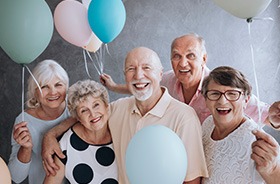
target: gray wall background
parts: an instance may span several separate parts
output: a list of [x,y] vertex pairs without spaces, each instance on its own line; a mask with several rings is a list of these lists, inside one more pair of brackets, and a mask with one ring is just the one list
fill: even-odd
[[[169,56],[170,52],[170,44],[175,37],[191,32],[195,32],[203,36],[206,41],[206,45],[208,53],[208,67],[211,69],[221,65],[228,65],[236,68],[242,71],[249,79],[256,95],[256,85],[253,71],[248,30],[248,25],[245,20],[233,16],[216,5],[210,0],[128,0],[124,2],[127,15],[126,23],[123,30],[117,38],[112,42],[108,44],[110,55],[106,53],[103,62],[105,66],[105,72],[109,74],[114,78],[116,82],[123,83],[124,79],[122,69],[125,56],[127,52],[133,48],[140,46],[146,46],[156,51],[159,55],[163,64],[165,72],[171,68]],[[268,103],[280,100],[280,75],[277,71],[280,59],[280,41],[279,37],[280,31],[280,13],[277,0],[273,0],[269,6],[259,17],[271,17],[275,21],[255,20],[251,25],[251,32],[255,50],[254,54],[260,99]],[[15,117],[21,112],[21,66],[12,61],[1,48],[0,50],[0,121],[0,154],[7,162],[10,154],[10,141],[11,133]],[[31,69],[40,61],[46,59],[53,59],[57,61],[65,68],[69,75],[71,84],[79,80],[85,79],[89,78],[86,72],[82,51],[82,49],[67,42],[54,30],[52,40],[44,52],[33,62],[27,66]],[[60,0],[46,0],[53,13]],[[98,75],[92,64],[89,64],[89,69],[94,80],[99,80]],[[265,129],[280,141],[279,133],[268,128]],[[110,92],[111,101],[124,96]],[[29,76],[26,71],[25,76],[25,82]]]

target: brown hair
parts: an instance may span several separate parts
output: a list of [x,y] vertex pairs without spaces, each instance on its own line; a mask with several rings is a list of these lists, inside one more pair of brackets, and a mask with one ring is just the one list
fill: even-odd
[[204,80],[202,86],[202,91],[201,91],[204,97],[206,97],[206,93],[208,89],[209,82],[212,80],[218,84],[220,84],[226,86],[234,87],[239,88],[243,90],[245,95],[250,96],[252,88],[250,84],[244,75],[239,71],[233,68],[226,66],[222,66],[216,68],[212,71],[210,73]]

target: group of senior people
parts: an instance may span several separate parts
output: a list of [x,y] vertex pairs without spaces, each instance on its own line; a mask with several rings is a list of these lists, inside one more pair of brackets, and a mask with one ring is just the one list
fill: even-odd
[[[99,103],[104,109],[100,112],[94,110],[95,96],[83,97],[75,103],[74,115],[67,119],[70,115],[66,106],[65,94],[68,88],[68,82],[58,75],[54,75],[44,80],[39,79],[43,93],[33,86],[33,99],[38,101],[39,105],[26,110],[26,115],[41,122],[31,126],[29,122],[21,122],[18,116],[13,133],[13,149],[9,164],[13,180],[21,182],[28,174],[30,183],[42,183],[45,175],[42,169],[46,170],[46,177],[45,182],[54,181],[61,183],[64,175],[74,183],[80,181],[80,176],[72,176],[73,172],[67,176],[67,172],[73,171],[74,166],[68,167],[71,159],[63,146],[73,134],[78,141],[77,148],[82,149],[83,145],[91,145],[98,137],[106,138],[101,147],[113,149],[118,169],[112,168],[112,176],[119,175],[110,181],[114,183],[129,184],[129,179],[126,174],[125,161],[125,152],[131,138],[143,127],[156,124],[160,124],[170,128],[180,137],[185,147],[188,157],[188,169],[183,183],[249,183],[255,182],[276,184],[280,178],[279,145],[273,137],[258,128],[264,124],[257,125],[260,121],[279,129],[280,123],[279,101],[270,106],[264,103],[257,103],[256,97],[251,94],[251,87],[244,75],[240,72],[230,67],[218,67],[211,72],[206,66],[207,56],[204,39],[196,34],[188,34],[175,39],[171,47],[171,60],[173,71],[163,72],[163,67],[157,54],[151,49],[144,47],[139,47],[131,50],[126,56],[124,70],[126,85],[115,84],[110,75],[104,73],[100,77],[100,82],[114,92],[131,93],[131,97],[122,98],[107,105],[106,101],[99,99]],[[41,124],[48,124],[57,125],[45,134],[42,145],[42,154],[40,149],[42,137],[37,135],[38,131],[33,131],[34,127],[42,127]],[[63,137],[69,135],[67,139],[63,139],[59,142],[55,139],[68,130]],[[87,178],[91,176],[91,183],[98,183],[89,171]],[[261,108],[263,118],[259,120],[258,108]],[[52,127],[44,127],[40,132],[44,133]],[[97,136],[99,131],[110,135]],[[39,159],[43,159],[43,166],[39,164]],[[17,173],[18,169],[23,169],[24,173]],[[65,121],[58,124],[57,119]],[[68,101],[69,110],[72,104]],[[38,180],[38,175],[43,176]],[[59,176],[59,180],[54,179]],[[110,146],[112,140],[113,146]],[[108,127],[106,123],[108,119]]]

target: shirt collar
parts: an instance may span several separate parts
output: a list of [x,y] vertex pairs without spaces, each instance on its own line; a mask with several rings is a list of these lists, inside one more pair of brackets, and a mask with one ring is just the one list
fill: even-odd
[[[164,115],[167,108],[170,103],[171,99],[172,98],[168,92],[168,89],[165,87],[161,86],[162,91],[163,89],[163,94],[157,103],[145,116],[149,115],[147,114],[151,114],[153,115],[161,118]],[[131,112],[132,114],[136,113],[140,115],[141,114],[139,110],[136,105],[136,101],[134,96],[134,101]]]

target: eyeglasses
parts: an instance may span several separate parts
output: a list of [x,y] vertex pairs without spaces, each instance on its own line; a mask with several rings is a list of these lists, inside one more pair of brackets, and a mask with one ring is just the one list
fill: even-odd
[[219,100],[222,95],[224,95],[227,100],[230,101],[237,101],[240,97],[242,93],[243,95],[243,92],[236,90],[228,90],[224,92],[221,92],[217,90],[208,90],[210,91],[206,91],[206,97],[211,101],[215,101]]

